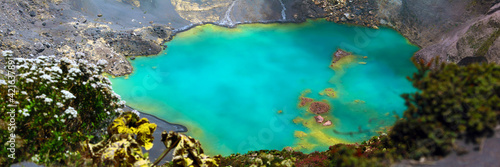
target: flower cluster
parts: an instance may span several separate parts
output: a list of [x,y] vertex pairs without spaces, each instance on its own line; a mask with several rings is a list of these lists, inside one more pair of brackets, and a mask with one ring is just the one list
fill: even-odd
[[139,117],[140,115],[140,113],[136,110],[132,110],[131,112]]
[[69,115],[69,118],[76,118],[78,113],[77,112],[73,107],[68,107],[68,109],[66,109],[64,113],[65,113]]
[[76,98],[71,92],[64,90],[62,90],[61,93],[63,94],[62,97],[67,100]]
[[[99,61],[97,65],[87,62],[83,53],[77,53],[75,60],[66,57],[46,56],[40,56],[36,58],[11,58],[15,64],[16,81],[15,85],[19,93],[15,96],[17,107],[16,123],[20,125],[31,125],[16,128],[16,132],[21,139],[26,139],[26,143],[23,147],[15,150],[21,150],[18,155],[40,155],[34,158],[44,162],[57,159],[56,154],[64,158],[64,151],[70,149],[93,133],[106,126],[104,123],[122,113],[125,102],[112,89],[110,80],[103,75],[105,61]],[[0,111],[7,111],[7,105],[11,104],[7,100],[7,83],[0,75]],[[8,118],[5,112],[0,112],[0,118]],[[11,56],[12,52],[3,52],[2,56]],[[1,138],[0,143],[6,143],[5,139]],[[0,149],[0,158],[4,155]],[[0,128],[0,135],[3,133]],[[3,164],[1,158],[0,164]],[[15,159],[20,161],[24,159]]]

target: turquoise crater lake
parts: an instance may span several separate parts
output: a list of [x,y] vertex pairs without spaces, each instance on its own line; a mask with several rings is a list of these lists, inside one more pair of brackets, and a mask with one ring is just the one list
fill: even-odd
[[[299,24],[251,24],[239,25],[235,28],[226,28],[213,25],[202,25],[176,35],[174,39],[166,43],[169,47],[158,56],[140,57],[131,62],[135,69],[134,73],[126,77],[112,78],[113,88],[130,106],[173,123],[177,123],[187,126],[189,130],[188,134],[201,141],[202,146],[209,155],[221,154],[225,155],[263,149],[282,149],[289,146],[297,150],[308,152],[326,150],[328,146],[338,143],[354,143],[366,140],[394,123],[394,113],[400,114],[405,110],[404,101],[399,94],[415,91],[410,82],[405,79],[416,71],[410,59],[419,48],[411,44],[394,30],[383,28],[378,30],[360,27],[340,25],[322,20],[310,20]],[[316,123],[307,107],[298,108],[301,96],[330,104],[331,111],[321,115],[327,120],[331,120],[334,125],[326,126]],[[329,67],[332,60],[332,55],[338,48],[351,52],[355,55],[348,57],[333,69]],[[319,93],[328,88],[335,90],[336,97],[330,97]]]

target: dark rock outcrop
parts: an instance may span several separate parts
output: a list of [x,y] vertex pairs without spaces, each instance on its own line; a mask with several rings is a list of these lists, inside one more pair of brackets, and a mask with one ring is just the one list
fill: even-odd
[[338,49],[332,56],[332,60],[331,64],[335,64],[337,62],[341,59],[347,56],[351,55],[352,54],[348,52],[341,49]]
[[331,108],[329,104],[328,103],[316,101],[317,102],[312,102],[309,108],[309,111],[315,114],[320,114],[324,113],[329,112]]

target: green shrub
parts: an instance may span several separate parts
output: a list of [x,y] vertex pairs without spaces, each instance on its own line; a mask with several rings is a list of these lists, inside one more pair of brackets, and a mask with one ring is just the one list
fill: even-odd
[[409,80],[413,82],[414,87],[419,88],[419,92],[402,95],[408,108],[404,113],[403,119],[397,121],[390,134],[391,139],[400,152],[412,158],[418,158],[422,156],[426,156],[445,155],[454,149],[455,142],[459,137],[477,144],[482,138],[493,134],[495,126],[499,124],[500,100],[500,66],[493,64],[474,64],[462,67],[455,64],[446,64],[436,65],[436,69],[430,70],[431,63],[426,64],[422,63],[415,63],[419,71]]
[[[8,105],[16,104],[16,107],[12,108],[15,112],[15,120],[16,128],[14,132],[17,136],[16,143],[15,159],[7,158],[10,151],[5,147],[0,148],[0,164],[8,164],[29,159],[29,157],[36,156],[33,160],[39,163],[62,163],[66,159],[68,150],[72,151],[78,143],[89,138],[91,133],[108,125],[102,123],[119,114],[125,102],[120,100],[120,96],[113,92],[109,80],[101,75],[106,61],[99,61],[97,65],[92,64],[83,59],[83,54],[77,53],[75,61],[64,57],[59,59],[54,56],[41,56],[35,59],[13,58],[4,53],[5,59],[15,62],[16,68],[10,71],[16,73],[15,85],[17,93],[8,92],[9,87],[7,75],[0,82],[0,125],[10,122],[10,116],[7,111],[12,111]],[[0,143],[6,143],[10,134],[6,126],[0,126]]]

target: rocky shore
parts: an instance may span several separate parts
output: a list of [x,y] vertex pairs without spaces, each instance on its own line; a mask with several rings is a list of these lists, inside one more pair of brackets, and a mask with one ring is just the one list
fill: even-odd
[[324,17],[329,21],[330,21],[342,24],[350,24],[359,25],[367,27],[378,28],[380,23],[376,16],[378,8],[376,1],[368,0],[347,1],[345,0],[336,0],[332,1],[328,0],[312,0],[315,4],[323,8],[326,13]]
[[54,55],[71,58],[77,51],[89,55],[87,59],[92,62],[103,59],[113,63],[105,71],[116,76],[126,75],[134,71],[126,57],[155,55],[166,49],[165,42],[170,40],[176,32],[180,32],[200,24],[210,23],[230,27],[243,23],[268,22],[301,22],[308,18],[318,18],[323,17],[330,21],[372,27],[387,26],[396,29],[412,42],[422,48],[415,56],[428,61],[432,58],[439,56],[441,61],[453,63],[457,63],[468,57],[483,57],[486,61],[500,63],[500,43],[498,39],[499,15],[498,0],[483,1],[479,0],[454,1],[442,0],[379,0],[375,1],[363,0],[354,1],[340,0],[292,0],[288,1],[278,0],[265,1],[225,0],[221,1],[171,0],[167,1],[157,0],[118,0],[114,1],[100,0],[30,0],[26,1],[0,1],[0,50],[13,50],[15,56],[28,57],[43,55]]
[[[101,0],[30,0],[26,1],[0,1],[0,50],[12,50],[17,57],[35,57],[41,55],[53,55],[70,58],[77,52],[85,53],[89,61],[94,63],[102,58],[112,63],[105,70],[112,75],[119,76],[130,74],[133,69],[126,57],[155,55],[167,48],[163,44],[172,39],[174,34],[188,29],[198,24],[211,23],[229,27],[242,23],[265,22],[294,22],[303,21],[307,18],[314,18],[322,16],[323,11],[311,1],[301,0],[294,0],[284,2],[280,0],[268,1],[261,0],[257,1],[229,0],[219,1],[171,0],[167,1],[161,0],[119,0],[115,1]],[[0,65],[0,73],[4,73],[3,65]]]

